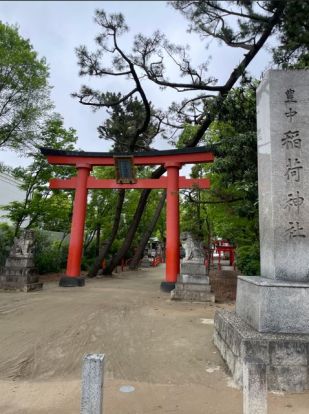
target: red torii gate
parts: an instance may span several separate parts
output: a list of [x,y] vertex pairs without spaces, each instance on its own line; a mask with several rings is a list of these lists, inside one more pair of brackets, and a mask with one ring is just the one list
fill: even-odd
[[[87,189],[167,189],[166,242],[166,279],[161,284],[162,290],[171,291],[174,287],[180,270],[179,227],[179,189],[198,187],[202,189],[208,189],[210,185],[209,179],[188,179],[179,175],[179,170],[183,164],[208,163],[214,161],[214,155],[204,147],[197,148],[131,153],[111,153],[66,151],[47,148],[41,148],[42,154],[46,156],[50,164],[75,166],[77,170],[77,176],[69,179],[50,179],[50,189],[75,189],[75,194],[66,275],[60,278],[59,286],[83,286],[85,282],[84,278],[80,277],[80,269],[83,247],[84,229],[87,204]],[[97,179],[89,174],[93,166],[115,166],[118,157],[131,158],[134,165],[163,165],[167,172],[167,177],[163,176],[157,179],[137,179],[130,183],[121,183],[114,179]]]

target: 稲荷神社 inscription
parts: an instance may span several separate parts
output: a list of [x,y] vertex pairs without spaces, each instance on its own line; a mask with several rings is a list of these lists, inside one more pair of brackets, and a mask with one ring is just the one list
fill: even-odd
[[257,110],[258,132],[258,153],[260,236],[261,258],[261,276],[273,279],[300,282],[309,282],[309,262],[306,256],[309,246],[309,177],[308,163],[309,155],[308,91],[305,86],[308,75],[308,71],[270,71],[258,90],[258,106]]
[[[301,189],[297,189],[296,183],[302,184],[303,177],[302,172],[303,168],[302,163],[301,145],[302,141],[301,136],[301,131],[294,129],[293,131],[290,129],[283,133],[282,146],[285,151],[287,159],[286,172],[285,174],[287,182],[287,194],[284,208],[287,208],[288,216],[288,225],[285,232],[290,239],[306,237],[303,226],[300,220],[301,214],[300,208],[303,204],[305,199],[301,196],[302,192]],[[290,88],[285,91],[286,98],[285,103],[288,107],[288,111],[284,113],[285,117],[288,118],[290,124],[293,122],[297,121],[297,112],[294,108],[298,102],[295,96],[295,89]]]

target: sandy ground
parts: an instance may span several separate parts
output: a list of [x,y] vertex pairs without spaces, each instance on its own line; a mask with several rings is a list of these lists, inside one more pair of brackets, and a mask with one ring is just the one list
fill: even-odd
[[[158,413],[199,414],[242,414],[242,392],[234,387],[221,358],[212,342],[214,311],[223,305],[232,309],[232,305],[225,305],[171,302],[168,294],[160,292],[159,285],[163,277],[163,267],[154,269],[122,273],[111,279],[88,280],[84,288],[59,288],[56,282],[45,283],[43,291],[32,293],[16,293],[0,292],[0,414],[75,414],[79,412],[80,400],[80,376],[82,356],[86,353],[96,352],[105,353],[107,358],[104,389],[104,414],[154,414]],[[304,414],[309,412],[309,393],[280,395],[269,393],[269,414]],[[123,393],[118,389],[124,385],[132,385],[136,390],[131,393]]]

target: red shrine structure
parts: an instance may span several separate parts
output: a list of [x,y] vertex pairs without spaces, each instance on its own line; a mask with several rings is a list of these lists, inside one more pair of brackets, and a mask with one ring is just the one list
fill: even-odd
[[[208,189],[210,185],[209,179],[188,179],[179,175],[180,168],[185,164],[208,163],[213,162],[215,156],[204,147],[185,149],[130,153],[110,153],[67,151],[41,148],[42,154],[46,156],[49,164],[76,166],[77,175],[69,179],[50,179],[50,189],[66,189],[75,190],[72,221],[66,275],[60,278],[59,286],[84,286],[85,280],[80,275],[80,268],[83,249],[84,229],[86,214],[88,189],[166,189],[167,193],[166,242],[166,278],[161,284],[161,290],[169,291],[174,288],[180,269],[179,213],[179,189],[198,187],[202,189]],[[166,170],[168,175],[155,179],[145,179],[135,178],[134,171],[134,165],[162,165]],[[116,174],[116,179],[98,179],[91,175],[91,171],[94,166],[115,166]]]

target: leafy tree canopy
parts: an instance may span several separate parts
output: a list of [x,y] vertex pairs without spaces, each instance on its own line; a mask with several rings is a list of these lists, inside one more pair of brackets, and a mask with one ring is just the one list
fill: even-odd
[[291,0],[286,1],[286,5],[281,23],[277,31],[280,44],[278,47],[273,49],[274,62],[281,66],[283,68],[305,68],[309,66],[309,2],[301,0]]
[[[154,122],[149,122],[146,129],[138,135],[136,140],[136,133],[143,122],[145,114],[144,107],[141,101],[138,100],[137,97],[131,97],[108,110],[109,117],[102,125],[98,127],[99,138],[113,141],[112,150],[116,152],[123,152],[142,151],[149,150],[152,142],[159,131],[153,123]],[[120,95],[111,94],[116,101],[120,99]]]
[[[258,214],[257,167],[256,119],[256,111],[255,92],[258,82],[250,82],[232,90],[228,95],[218,118],[212,124],[205,137],[205,143],[213,145],[217,154],[214,164],[196,165],[191,172],[193,177],[208,176],[211,181],[211,189],[207,191],[194,190],[185,192],[186,196],[182,206],[182,224],[185,229],[192,229],[203,236],[206,243],[217,236],[228,239],[237,244],[237,263],[239,270],[248,274],[259,274]],[[186,139],[186,132],[182,138]],[[188,126],[190,131],[193,126]]]
[[[28,155],[32,157],[33,161],[28,167],[19,167],[12,170],[12,175],[21,182],[20,186],[25,192],[25,200],[21,202],[14,201],[4,208],[8,211],[7,215],[14,224],[17,233],[22,223],[26,222],[28,227],[39,227],[48,230],[68,231],[69,227],[71,207],[71,198],[69,194],[64,192],[53,192],[48,188],[48,183],[51,178],[58,177],[63,178],[70,177],[74,172],[71,167],[54,166],[50,165],[42,154],[37,146],[35,151],[31,151]],[[56,114],[46,120],[40,129],[41,141],[44,146],[57,149],[74,150],[77,138],[75,130],[71,128],[67,130],[64,128],[62,118]]]
[[28,146],[34,143],[38,138],[38,122],[41,118],[51,106],[49,99],[48,72],[48,68],[44,59],[39,59],[30,42],[20,36],[16,27],[10,26],[0,22],[0,148],[4,148],[16,150],[23,150]]

